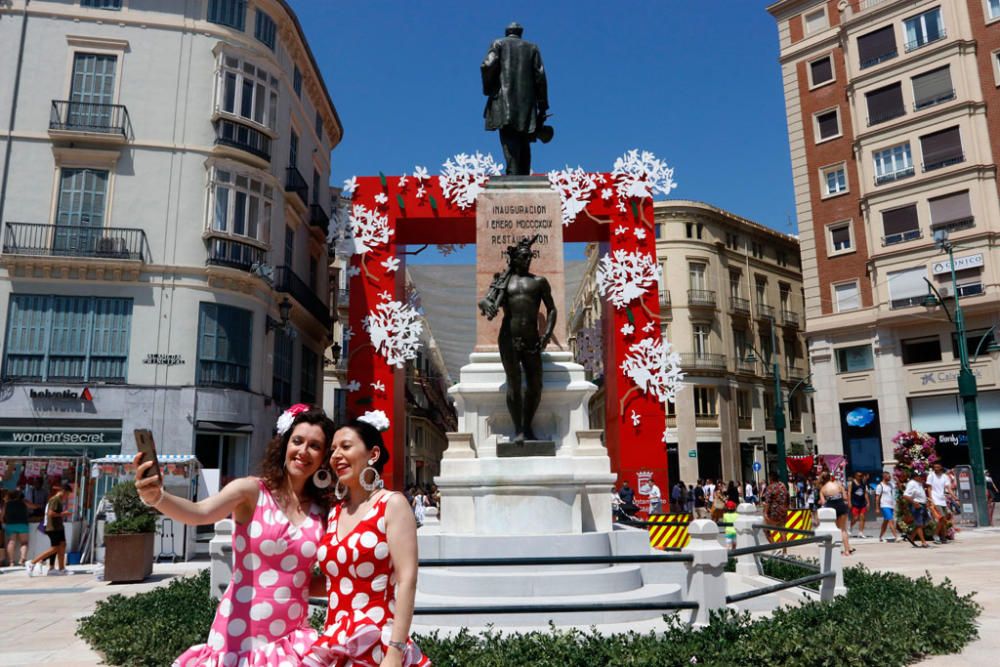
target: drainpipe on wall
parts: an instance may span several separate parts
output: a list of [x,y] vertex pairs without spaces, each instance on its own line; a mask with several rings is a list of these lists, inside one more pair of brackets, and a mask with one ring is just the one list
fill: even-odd
[[28,20],[28,6],[31,0],[25,0],[17,59],[15,78],[4,158],[3,178],[0,184],[0,227],[3,223],[6,195],[9,174],[13,137],[13,132],[17,109],[26,34],[26,28]]

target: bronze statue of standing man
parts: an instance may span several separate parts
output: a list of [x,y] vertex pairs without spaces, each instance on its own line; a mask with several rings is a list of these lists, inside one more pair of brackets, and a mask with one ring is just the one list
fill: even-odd
[[552,139],[553,129],[543,124],[548,110],[547,84],[546,75],[538,46],[522,39],[523,27],[516,23],[512,23],[506,28],[505,37],[492,43],[481,65],[483,92],[488,97],[484,113],[486,130],[499,130],[508,175],[529,175],[531,171],[531,156],[530,143],[537,139],[545,143]]
[[[506,402],[515,430],[514,443],[519,444],[537,439],[532,428],[532,422],[541,400],[543,379],[542,352],[551,340],[556,323],[557,313],[547,278],[530,273],[530,266],[533,256],[532,246],[537,237],[522,239],[517,246],[509,246],[507,250],[509,267],[505,273],[496,275],[487,295],[479,304],[480,311],[491,321],[503,308],[503,318],[498,336],[498,345],[507,385]],[[546,326],[544,334],[539,333],[538,318],[543,302],[546,309]],[[522,370],[525,384],[522,389]]]

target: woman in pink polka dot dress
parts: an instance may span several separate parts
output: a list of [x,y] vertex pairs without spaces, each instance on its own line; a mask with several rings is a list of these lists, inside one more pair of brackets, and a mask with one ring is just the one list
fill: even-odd
[[269,446],[263,462],[261,478],[248,477],[231,482],[218,494],[195,504],[163,492],[159,478],[139,479],[150,463],[139,465],[136,483],[143,501],[170,517],[192,525],[212,523],[232,514],[235,524],[233,536],[234,573],[218,607],[206,643],[193,646],[176,659],[174,667],[297,667],[318,635],[308,624],[308,597],[318,545],[324,533],[323,517],[326,493],[315,483],[329,483],[331,476],[323,465],[330,448],[335,425],[320,410],[301,405],[290,408],[278,422],[279,435]]
[[408,637],[412,620],[417,578],[417,549],[416,526],[412,510],[403,495],[381,489],[380,473],[389,455],[376,428],[363,420],[354,420],[335,433],[330,464],[337,477],[337,496],[342,500],[330,510],[326,534],[320,543],[317,555],[321,570],[327,577],[328,612],[324,631],[303,660],[308,667],[430,667],[431,662]]

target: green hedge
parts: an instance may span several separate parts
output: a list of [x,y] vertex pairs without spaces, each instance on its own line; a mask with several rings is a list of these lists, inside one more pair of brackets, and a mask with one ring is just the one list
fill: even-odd
[[[632,633],[606,637],[593,632],[557,631],[502,635],[493,632],[475,636],[465,631],[449,638],[437,633],[414,638],[437,667],[549,667],[733,665],[739,664],[891,667],[909,664],[926,655],[955,653],[977,636],[976,621],[981,609],[971,596],[960,596],[949,582],[935,584],[927,576],[914,580],[895,573],[872,572],[859,565],[844,571],[848,594],[830,603],[812,602],[777,610],[771,617],[751,620],[748,614],[716,613],[706,629],[691,629],[675,618],[668,617],[668,630],[660,635]],[[95,614],[81,621],[79,634],[105,655],[108,663],[120,665],[167,665],[188,646],[205,640],[216,604],[208,597],[208,575],[204,574],[172,582],[168,587],[126,598],[117,595],[99,604]],[[786,579],[804,574],[797,565],[771,561],[769,574]],[[322,622],[322,613],[313,613],[312,623]]]

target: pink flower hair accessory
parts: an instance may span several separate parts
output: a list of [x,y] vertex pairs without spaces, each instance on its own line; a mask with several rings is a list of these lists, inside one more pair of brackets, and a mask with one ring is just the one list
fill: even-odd
[[309,410],[310,406],[306,404],[300,403],[291,406],[282,413],[277,420],[275,429],[278,435],[284,435],[291,427],[296,417],[300,414]]

